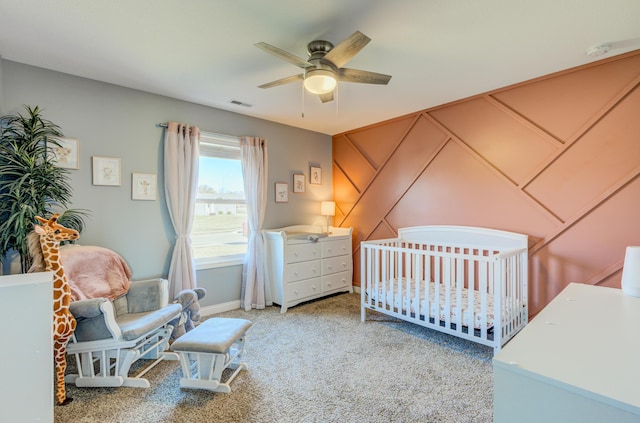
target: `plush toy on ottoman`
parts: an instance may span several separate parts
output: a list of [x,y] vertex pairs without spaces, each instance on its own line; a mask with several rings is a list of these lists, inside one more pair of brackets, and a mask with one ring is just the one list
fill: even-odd
[[175,295],[174,303],[181,304],[183,310],[180,316],[169,323],[175,327],[170,338],[172,341],[177,339],[195,327],[194,322],[198,322],[201,318],[199,300],[203,298],[206,294],[206,290],[203,288],[196,288],[192,289],[186,289],[179,292]]

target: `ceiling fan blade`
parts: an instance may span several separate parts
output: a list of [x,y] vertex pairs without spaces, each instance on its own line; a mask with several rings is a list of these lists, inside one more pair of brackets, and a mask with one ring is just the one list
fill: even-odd
[[389,82],[392,76],[383,74],[355,69],[346,68],[342,68],[337,71],[338,81],[359,83],[378,84],[387,85]]
[[257,87],[264,89],[282,85],[304,79],[304,75],[302,74],[297,74],[299,75],[295,75],[283,78],[278,80],[263,84]]
[[334,91],[331,91],[331,92],[324,94],[320,94],[319,97],[323,104],[324,103],[329,102],[334,100]]
[[332,49],[323,58],[333,63],[336,67],[340,68],[356,55],[364,47],[372,40],[360,32],[355,32]]
[[260,42],[253,45],[286,61],[304,69],[313,65],[305,60],[285,51],[281,49],[271,45],[264,42]]

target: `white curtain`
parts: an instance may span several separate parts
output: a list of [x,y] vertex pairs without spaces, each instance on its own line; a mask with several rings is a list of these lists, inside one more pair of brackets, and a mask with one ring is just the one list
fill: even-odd
[[197,127],[175,122],[169,122],[165,133],[164,150],[164,172],[166,201],[170,217],[175,230],[176,240],[173,251],[168,275],[170,300],[174,298],[175,294],[184,289],[191,289],[197,287],[190,235],[193,222],[198,175],[200,131]]
[[248,246],[244,261],[242,276],[241,305],[246,311],[252,308],[262,309],[273,304],[270,289],[265,270],[264,261],[264,245],[260,233],[264,219],[267,201],[267,140],[255,137],[243,137],[241,141],[241,158],[248,219]]

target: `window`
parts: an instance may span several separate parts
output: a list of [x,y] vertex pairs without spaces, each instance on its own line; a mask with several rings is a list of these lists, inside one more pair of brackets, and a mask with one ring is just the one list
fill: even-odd
[[247,249],[247,215],[240,155],[240,138],[208,133],[201,133],[198,185],[196,200],[194,222],[191,234],[193,251],[196,265],[199,269],[241,262]]

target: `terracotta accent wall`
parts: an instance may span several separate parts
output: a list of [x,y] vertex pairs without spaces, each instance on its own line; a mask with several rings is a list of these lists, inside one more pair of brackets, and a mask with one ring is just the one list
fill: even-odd
[[365,240],[395,237],[399,227],[439,224],[479,226],[524,233],[530,237],[530,265],[529,288],[531,313],[536,314],[570,282],[619,287],[626,245],[640,245],[640,50],[609,59],[341,134],[333,136],[333,172],[334,194],[337,205],[336,225],[354,227],[354,282],[360,285],[359,242]]

